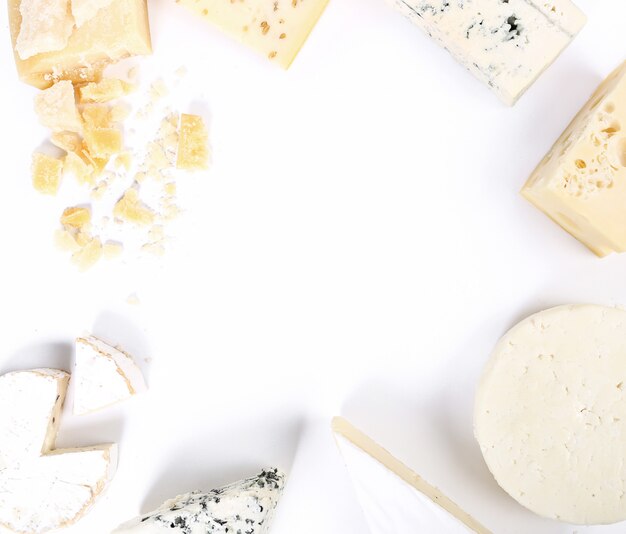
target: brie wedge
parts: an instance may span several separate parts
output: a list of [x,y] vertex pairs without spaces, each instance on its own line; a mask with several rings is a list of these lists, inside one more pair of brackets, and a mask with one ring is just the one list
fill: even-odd
[[347,467],[370,530],[371,534],[413,534],[417,532],[431,533],[478,534],[489,534],[488,530],[437,489],[429,484],[370,438],[361,432],[342,417],[335,417],[332,422],[332,429],[337,443]]
[[52,369],[35,369],[10,373],[0,376],[0,527],[19,533],[40,533],[67,526],[77,521],[92,505],[111,479],[115,471],[117,463],[117,449],[115,443],[74,449],[53,449],[69,377],[68,373]]
[[117,348],[112,346],[93,336],[76,339],[76,356],[74,372],[72,379],[74,386],[74,413],[78,415],[86,414],[127,399],[136,394],[147,389],[142,373],[130,355]]
[[207,534],[267,534],[279,499],[284,486],[285,474],[274,468],[262,471],[259,475],[205,493],[194,492],[181,495],[167,501],[155,511],[131,520],[119,527],[113,534],[166,534]]

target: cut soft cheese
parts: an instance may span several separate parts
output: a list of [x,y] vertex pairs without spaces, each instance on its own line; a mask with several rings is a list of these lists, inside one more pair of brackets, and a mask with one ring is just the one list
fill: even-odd
[[288,68],[308,37],[327,4],[327,0],[175,0],[191,10],[284,68]]
[[575,524],[599,524],[612,523],[626,519],[626,396],[626,311],[591,305],[559,306],[533,315],[512,328],[497,344],[480,382],[476,396],[474,420],[475,434],[487,464],[500,486],[519,502],[539,515]]
[[456,59],[479,79],[492,88],[502,101],[512,106],[572,40],[585,24],[587,17],[569,0],[406,0],[387,0],[452,54]]
[[443,532],[461,534],[489,534],[488,530],[437,489],[429,484],[370,438],[341,417],[335,417],[332,422],[332,428],[337,443],[347,467],[368,524],[371,534],[412,534],[416,532],[433,533]]
[[144,391],[146,387],[142,373],[132,357],[118,348],[112,346],[94,336],[76,339],[76,353],[75,366],[72,380],[74,385],[74,414],[81,415],[95,411],[127,399],[140,392]]
[[[146,0],[115,0],[98,10],[96,2],[91,6],[94,10],[79,28],[74,28],[64,45],[59,49],[61,36],[56,36],[53,44],[42,43],[39,32],[24,33],[33,22],[34,15],[45,21],[56,12],[56,0],[8,0],[9,23],[18,73],[22,81],[43,89],[62,79],[68,79],[76,83],[96,80],[100,78],[102,71],[108,64],[129,56],[151,54],[151,44]],[[68,9],[67,15],[73,26],[73,20],[69,12],[69,4],[64,2]],[[66,19],[58,28],[65,28],[67,23]]]
[[71,449],[53,449],[69,378],[69,373],[52,369],[35,369],[10,373],[0,376],[0,527],[19,533],[39,533],[67,526],[78,520],[91,506],[113,476],[117,463],[117,449],[115,444],[110,444]]
[[598,88],[534,171],[521,191],[522,195],[599,256],[626,251],[626,136],[626,88],[626,61],[612,73]]
[[122,525],[112,533],[145,534],[175,533],[188,534],[204,534],[209,532],[213,534],[267,534],[279,499],[284,486],[285,475],[275,468],[263,471],[258,475],[206,493],[194,492],[181,495],[167,501],[155,511],[136,518]]

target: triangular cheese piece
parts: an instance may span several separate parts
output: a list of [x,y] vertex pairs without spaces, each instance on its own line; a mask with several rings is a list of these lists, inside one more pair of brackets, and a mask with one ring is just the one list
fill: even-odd
[[76,339],[76,351],[75,368],[72,380],[74,385],[74,414],[81,415],[95,411],[124,400],[146,389],[142,373],[130,355],[117,348],[110,345],[94,336]]
[[429,484],[370,438],[341,417],[335,417],[332,422],[332,430],[347,467],[368,524],[371,534],[405,534],[445,532],[451,534],[490,534],[490,532],[437,489]]
[[117,465],[117,448],[115,443],[82,448],[66,449],[53,449],[69,378],[69,374],[56,369],[35,369],[10,373],[0,376],[0,526],[15,532],[28,533],[39,533],[67,526],[78,520],[91,506],[113,476]]
[[218,534],[267,534],[279,499],[284,486],[285,474],[274,468],[262,471],[259,475],[204,493],[194,492],[181,495],[167,501],[156,510],[131,520],[117,528],[112,534],[201,534],[205,533]]

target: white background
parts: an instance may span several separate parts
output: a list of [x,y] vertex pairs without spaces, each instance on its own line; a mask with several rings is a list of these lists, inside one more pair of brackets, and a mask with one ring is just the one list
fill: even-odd
[[[197,101],[207,106],[213,157],[211,171],[179,180],[185,213],[177,226],[174,244],[163,259],[102,264],[81,275],[53,245],[52,235],[62,203],[35,193],[29,181],[30,154],[47,136],[31,111],[35,90],[19,83],[14,73],[5,11],[0,9],[2,142],[0,210],[0,372],[37,365],[70,368],[72,338],[88,329],[129,349],[144,366],[151,391],[139,398],[92,417],[65,417],[58,445],[73,446],[116,440],[122,449],[118,473],[105,497],[71,532],[98,534],[180,492],[214,487],[254,473],[262,466],[279,465],[291,475],[272,534],[362,534],[367,529],[328,428],[331,416],[342,413],[498,534],[624,533],[626,526],[574,528],[533,516],[499,489],[487,470],[472,434],[472,398],[479,373],[498,337],[523,316],[547,307],[571,301],[626,305],[626,257],[597,258],[517,195],[527,176],[603,77],[624,59],[624,0],[578,0],[590,19],[584,31],[514,108],[507,108],[423,34],[380,0],[333,0],[290,70],[284,73],[168,0],[150,2],[154,57],[143,62],[142,79],[186,65]],[[140,297],[139,306],[125,303],[133,291]]]

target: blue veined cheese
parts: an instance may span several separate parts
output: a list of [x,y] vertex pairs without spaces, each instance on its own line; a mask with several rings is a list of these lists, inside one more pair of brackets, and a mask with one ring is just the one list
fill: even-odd
[[512,106],[541,74],[559,55],[586,23],[586,16],[569,0],[387,0],[395,7],[445,48],[462,64],[480,80],[490,86],[503,102]]
[[276,469],[263,470],[260,474],[205,493],[193,492],[181,495],[167,501],[156,510],[148,514],[135,518],[120,526],[113,534],[156,534],[161,533],[204,534],[208,533],[215,534],[267,534],[285,482],[285,474]]
[[348,470],[364,513],[371,534],[413,534],[417,532],[429,533],[468,534],[491,534],[488,530],[437,489],[429,484],[370,438],[341,417],[335,417],[331,423],[334,436]]

